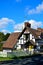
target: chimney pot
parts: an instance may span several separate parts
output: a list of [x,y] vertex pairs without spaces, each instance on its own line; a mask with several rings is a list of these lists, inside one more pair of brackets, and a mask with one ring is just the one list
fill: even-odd
[[29,27],[30,29],[31,25],[29,22],[28,22],[25,22],[25,27]]

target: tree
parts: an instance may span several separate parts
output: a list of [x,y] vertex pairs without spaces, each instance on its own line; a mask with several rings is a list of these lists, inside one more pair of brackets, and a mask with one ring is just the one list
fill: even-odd
[[4,35],[4,33],[0,32],[0,42],[3,41]]
[[2,41],[6,41],[8,38],[10,34],[11,33],[7,33],[5,36],[4,33],[0,32],[0,43]]
[[11,33],[7,33],[4,38],[4,40],[7,40],[10,34]]

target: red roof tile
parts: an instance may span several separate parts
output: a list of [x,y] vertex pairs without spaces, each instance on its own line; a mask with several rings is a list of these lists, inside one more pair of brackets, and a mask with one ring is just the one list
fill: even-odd
[[21,32],[15,32],[17,33],[12,33],[4,44],[3,43],[3,48],[13,48],[16,43],[18,39],[18,37],[20,33]]

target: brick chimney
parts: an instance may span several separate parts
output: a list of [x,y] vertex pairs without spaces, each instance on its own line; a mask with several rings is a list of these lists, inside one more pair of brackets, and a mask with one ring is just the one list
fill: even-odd
[[29,22],[25,22],[25,27],[27,27],[31,28],[31,24]]

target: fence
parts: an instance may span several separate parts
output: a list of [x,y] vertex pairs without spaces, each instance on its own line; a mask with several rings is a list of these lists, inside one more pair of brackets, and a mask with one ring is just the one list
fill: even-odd
[[28,50],[24,51],[25,50],[15,50],[12,52],[2,52],[4,51],[0,52],[0,57],[16,57],[25,56],[29,56],[27,55],[31,54]]
[[7,53],[2,51],[0,51],[0,57],[7,57]]
[[28,56],[29,55],[29,51],[25,51],[21,50],[20,51],[16,51],[8,53],[7,54],[8,57],[12,57],[16,56],[17,57],[24,56]]

